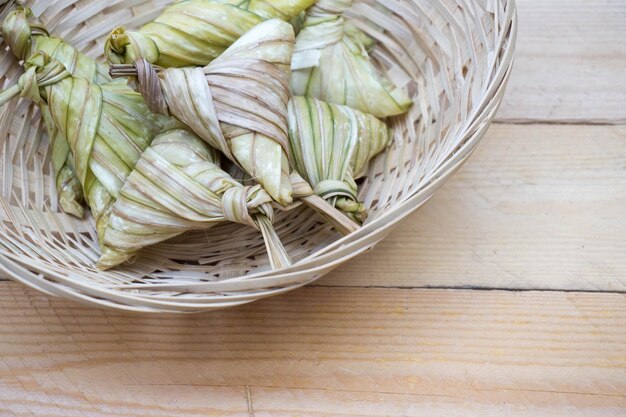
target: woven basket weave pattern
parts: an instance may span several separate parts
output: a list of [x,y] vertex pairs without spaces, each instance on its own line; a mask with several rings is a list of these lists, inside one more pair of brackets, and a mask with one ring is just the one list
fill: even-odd
[[[0,272],[44,292],[92,304],[145,312],[192,312],[232,306],[288,291],[313,281],[347,260],[373,247],[393,230],[393,226],[429,199],[438,188],[470,156],[498,110],[511,69],[516,29],[514,0],[358,0],[348,14],[351,21],[379,42],[372,56],[395,83],[407,86],[415,103],[408,113],[390,120],[394,133],[394,144],[371,165],[368,176],[361,186],[361,197],[371,213],[362,230],[342,238],[313,213],[303,208],[279,214],[275,226],[295,264],[287,270],[271,271],[262,240],[254,230],[236,225],[221,226],[204,233],[192,233],[143,251],[133,263],[106,273],[93,268],[98,256],[97,238],[92,219],[79,220],[59,212],[51,171],[48,141],[37,107],[24,100],[14,100],[0,111],[0,172],[3,180],[0,195]],[[63,1],[36,0],[27,3],[49,29],[92,57],[102,59],[103,40],[111,29],[121,23],[134,28],[155,18],[170,0],[130,1],[67,0]],[[5,87],[16,82],[22,71],[11,51],[0,50],[0,74]]]

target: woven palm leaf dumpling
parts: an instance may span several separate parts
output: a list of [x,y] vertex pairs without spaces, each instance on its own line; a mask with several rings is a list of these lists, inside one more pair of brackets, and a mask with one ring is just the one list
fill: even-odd
[[[357,224],[363,223],[367,217],[367,208],[358,198],[358,187],[356,181],[365,176],[371,160],[389,146],[392,138],[390,129],[384,122],[369,114],[363,113],[346,106],[327,103],[313,98],[296,96],[291,98],[288,107],[288,117],[290,148],[292,159],[292,167],[297,171],[296,180],[311,192],[325,200]],[[243,182],[253,182],[251,178],[232,164],[228,168],[231,175]]]
[[[74,76],[88,80],[97,84],[106,84],[111,82],[108,72],[108,68],[103,64],[97,62],[76,50],[73,46],[57,37],[51,36],[44,26],[32,13],[28,8],[17,7],[9,12],[2,25],[2,34],[12,53],[20,60],[25,60],[35,52],[43,51],[61,62],[68,70]],[[52,165],[55,173],[57,194],[60,207],[65,212],[79,217],[83,217],[83,197],[80,181],[76,178],[67,140],[60,130],[56,128],[52,120],[49,109],[45,103],[41,101],[40,106],[44,123],[50,139]],[[128,88],[118,82],[109,88]]]
[[[323,167],[313,176],[303,163],[292,161],[288,135],[287,104],[290,97],[287,87],[293,42],[293,29],[286,23],[276,19],[260,24],[245,34],[224,53],[205,68],[159,69],[158,75],[153,67],[144,60],[139,60],[133,65],[113,65],[111,73],[117,76],[136,76],[139,88],[154,112],[174,115],[212,145],[219,149],[266,189],[280,205],[289,205],[293,199],[290,169],[294,168],[301,174],[314,183],[316,195],[325,197],[354,220],[363,221],[366,212],[356,198],[356,185],[348,170],[356,144],[360,144],[360,153],[354,156],[368,161],[388,144],[390,137],[383,123],[377,120],[375,129],[370,122],[374,117],[367,118],[368,123],[361,123],[361,131],[355,126],[366,119],[353,116],[354,112],[340,111],[344,118],[349,118],[354,128],[338,128],[332,141],[336,149],[343,148],[342,153],[336,153],[334,159],[322,159],[315,163]],[[316,129],[303,131],[296,139],[299,144],[310,142],[323,142],[327,139],[319,135],[330,133]],[[344,233],[356,230],[356,224],[343,221],[344,227],[340,228]],[[333,208],[327,204],[314,206],[319,211],[328,212]],[[339,212],[325,217],[344,218]],[[298,117],[309,117],[301,111]],[[372,140],[376,145],[365,144]],[[290,125],[296,119],[289,118]]]
[[375,46],[375,41],[344,18],[343,13],[352,6],[354,0],[319,0],[307,12],[297,37],[292,63],[290,87],[295,97],[290,104],[289,111],[290,138],[297,170],[311,183],[316,192],[359,223],[363,222],[367,214],[364,205],[358,201],[356,179],[363,177],[372,158],[385,149],[391,143],[391,133],[384,122],[378,119],[404,114],[413,104],[405,88],[393,84],[373,63],[369,55]]
[[297,37],[292,66],[291,88],[294,95],[314,97],[330,103],[346,105],[360,111],[382,118],[401,114],[406,112],[412,104],[405,89],[395,85],[383,74],[375,68],[367,51],[373,47],[372,40],[346,21],[343,16],[344,12],[352,6],[354,0],[318,0],[316,4],[308,10],[303,26]]
[[[157,70],[143,59],[131,65],[112,65],[111,73],[117,76],[137,76],[137,85],[152,110],[156,113],[175,116],[211,145],[219,150],[265,189],[280,206],[288,206],[294,201],[294,184],[299,198],[326,214],[327,219],[341,231],[348,233],[358,228],[357,224],[351,221],[322,199],[315,200],[312,189],[291,172],[287,119],[287,107],[290,96],[288,82],[294,36],[291,25],[279,19],[273,19],[259,24],[245,34],[218,58],[204,68],[170,68]],[[308,188],[308,193],[300,194],[303,188]]]
[[201,230],[223,221],[234,221],[255,227],[263,233],[272,265],[279,268],[289,265],[290,261],[271,225],[273,214],[270,196],[259,187],[245,187],[233,180],[214,163],[214,153],[195,135],[164,118],[151,113],[140,95],[131,90],[115,91],[103,88],[84,79],[72,76],[60,62],[40,52],[27,59],[27,70],[17,83],[0,94],[0,106],[18,95],[47,105],[56,126],[68,140],[76,172],[95,220],[102,254],[98,264],[99,268],[110,268],[127,260],[143,247],[168,239],[189,230]]
[[209,144],[219,150],[229,159],[238,165],[261,185],[279,204],[288,205],[293,201],[289,162],[288,131],[286,117],[289,97],[288,82],[289,68],[294,41],[293,29],[289,24],[276,18],[259,24],[245,34],[217,59],[205,67],[174,68],[164,69],[157,74],[154,68],[143,59],[130,66],[112,66],[111,73],[117,76],[130,74],[137,76],[138,87],[152,111],[159,114],[172,115],[188,126]]
[[121,257],[126,258],[146,246],[164,241],[188,231],[206,229],[220,222],[229,221],[251,226],[262,233],[272,268],[282,268],[290,265],[291,261],[274,230],[272,224],[274,213],[271,203],[271,197],[259,186],[243,186],[220,168],[218,155],[202,140],[186,129],[174,128],[158,135],[143,153],[135,168],[126,181],[111,212],[103,240],[108,248],[99,262],[101,267],[115,266]]
[[141,57],[149,62],[164,67],[205,66],[220,55],[241,36],[261,22],[275,18],[289,21],[314,4],[315,0],[178,0],[164,10],[160,16],[136,31],[130,31],[122,27],[116,28],[108,37],[105,46],[105,56],[109,62],[118,64],[122,63],[131,64]]
[[[18,58],[40,49],[59,57],[49,62],[46,54],[37,54],[28,61],[29,70],[16,87],[3,93],[3,101],[17,94],[36,100],[42,109],[48,129],[57,135],[66,155],[61,169],[70,168],[71,178],[79,186],[74,199],[79,204],[82,189],[95,218],[102,251],[99,267],[110,268],[127,260],[143,247],[160,242],[189,230],[203,229],[227,220],[249,225],[262,232],[273,268],[290,265],[290,260],[273,229],[273,201],[288,207],[295,198],[305,201],[316,194],[329,202],[309,204],[329,217],[338,230],[347,234],[366,218],[366,209],[358,200],[355,180],[363,175],[371,159],[389,144],[391,136],[386,124],[372,115],[345,106],[326,102],[310,97],[290,97],[289,83],[295,39],[291,25],[280,19],[270,19],[256,25],[204,68],[161,69],[141,60],[133,65],[139,89],[149,103],[123,83],[112,81],[99,65],[59,39],[52,37],[26,10],[18,9],[4,24],[7,41]],[[245,187],[221,170],[214,151],[209,145],[216,148],[242,168],[259,184]],[[344,21],[342,32],[360,43],[363,50],[372,48],[371,39]],[[87,120],[89,109],[100,109],[97,121]],[[174,115],[199,136],[173,122],[168,115]],[[317,6],[305,16],[303,33],[310,25],[310,14]],[[52,91],[57,95],[56,107],[47,101]],[[128,67],[114,65],[112,71],[121,70],[122,76]],[[115,126],[101,128],[102,120]],[[337,63],[320,61],[326,68]],[[371,65],[367,55],[364,64]],[[124,132],[117,138],[113,132]],[[78,123],[72,127],[68,119]],[[368,93],[375,96],[379,90]]]
[[369,114],[363,113],[346,106],[327,103],[313,98],[295,97],[289,102],[289,119],[290,141],[295,167],[311,185],[317,195],[326,199],[357,222],[362,223],[367,215],[365,207],[357,198],[358,190],[355,180],[364,176],[371,159],[382,151],[389,145],[391,138],[390,131],[386,124]]

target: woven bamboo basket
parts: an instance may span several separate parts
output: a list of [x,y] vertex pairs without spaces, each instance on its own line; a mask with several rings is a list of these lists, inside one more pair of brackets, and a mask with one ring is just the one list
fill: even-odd
[[[271,271],[260,234],[250,228],[227,225],[202,233],[191,233],[145,250],[131,264],[106,272],[93,268],[98,256],[98,242],[92,219],[78,220],[59,211],[52,178],[48,142],[38,109],[26,100],[14,100],[0,111],[0,171],[2,176],[0,196],[0,276],[12,278],[49,295],[59,296],[94,305],[141,312],[197,312],[234,306],[289,291],[312,282],[344,262],[374,247],[401,221],[420,206],[469,158],[497,112],[511,71],[516,32],[515,0],[358,0],[348,14],[351,21],[379,42],[373,57],[397,84],[407,86],[416,103],[407,114],[390,120],[394,133],[394,145],[375,160],[359,190],[370,212],[369,218],[361,229],[343,238],[306,208],[280,214],[276,222],[278,232],[295,265],[287,269]],[[155,18],[170,0],[38,0],[26,2],[49,29],[89,55],[101,59],[103,40],[111,29],[121,23],[133,28]],[[0,53],[0,74],[4,87],[16,82],[22,70],[11,53],[4,48]]]

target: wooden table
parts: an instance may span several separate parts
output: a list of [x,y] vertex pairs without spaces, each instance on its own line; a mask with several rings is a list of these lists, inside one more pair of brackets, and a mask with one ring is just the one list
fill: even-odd
[[441,192],[374,252],[356,260],[316,284],[290,294],[232,310],[200,316],[136,317],[47,298],[12,282],[0,282],[0,416],[392,416],[446,417],[529,416],[626,416],[626,6],[625,0],[519,0],[520,29],[516,68],[498,121],[490,130],[479,152]]

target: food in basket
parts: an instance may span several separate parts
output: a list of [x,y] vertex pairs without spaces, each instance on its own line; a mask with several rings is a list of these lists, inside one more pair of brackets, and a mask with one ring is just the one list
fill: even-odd
[[[298,38],[305,46],[319,26],[329,31],[340,29],[337,52],[357,44],[361,54],[354,60],[318,60],[323,71],[355,66],[359,69],[346,83],[347,102],[372,111],[366,104],[375,99],[382,105],[377,114],[399,114],[411,103],[402,102],[392,113],[388,101],[379,97],[381,86],[402,93],[374,70],[366,51],[374,47],[374,41],[356,27],[343,21],[342,12],[352,3],[345,0],[322,0],[303,16],[302,10],[313,2],[301,0],[235,2],[214,0],[181,0],[169,7],[158,20],[140,30],[109,37],[107,51],[110,61],[121,62],[143,55],[143,38],[162,22],[181,24],[191,11],[202,10],[195,18],[208,19],[214,25],[202,32],[205,42],[213,43],[223,13],[245,16],[255,23],[236,19],[227,24],[237,26],[220,50],[203,49],[207,54],[195,60],[173,62],[172,56],[181,56],[202,45],[180,46],[166,55],[138,59],[129,65],[113,64],[110,73],[116,77],[135,77],[138,94],[122,80],[113,81],[104,67],[59,38],[51,36],[29,10],[19,7],[4,20],[3,35],[16,57],[26,61],[27,70],[18,83],[0,94],[0,105],[17,96],[30,98],[40,106],[51,140],[53,164],[57,172],[57,187],[61,208],[75,215],[82,215],[82,199],[86,199],[96,223],[102,253],[97,265],[104,270],[128,261],[140,249],[192,230],[202,230],[228,220],[253,227],[262,232],[272,267],[281,268],[292,263],[273,228],[274,209],[288,210],[303,202],[321,213],[338,231],[347,234],[357,229],[368,214],[358,198],[356,179],[363,176],[370,160],[388,146],[392,136],[387,125],[375,116],[341,104],[330,103],[311,97],[292,97],[289,86],[295,38],[293,26],[287,20],[304,26]],[[132,35],[141,42],[128,44],[123,56],[112,56],[114,43]],[[366,101],[355,102],[349,90],[360,84],[374,88],[356,98]],[[221,167],[217,149],[231,162],[237,181]],[[208,61],[205,67],[166,68],[150,64],[150,60],[169,66]],[[320,37],[324,48],[333,48],[325,35]]]
[[371,159],[385,149],[390,144],[391,136],[387,125],[372,115],[363,113],[346,106],[331,104],[312,98],[294,97],[289,104],[289,119],[290,141],[295,167],[314,188],[316,194],[328,200],[339,209],[360,223],[365,220],[366,210],[363,204],[358,200],[355,179],[363,176]]
[[[56,37],[50,36],[47,30],[32,14],[30,9],[19,7],[9,13],[3,22],[2,31],[4,41],[8,44],[12,53],[20,60],[25,60],[37,51],[43,51],[61,62],[76,77],[83,78],[98,84],[111,82],[107,67],[80,53],[71,45]],[[45,126],[49,137],[51,149],[51,160],[55,175],[55,181],[59,205],[65,212],[79,217],[83,217],[83,196],[80,181],[76,178],[68,144],[66,139],[60,130],[54,126],[47,104],[42,102],[40,106]]]
[[242,35],[265,20],[278,18],[289,21],[313,4],[315,0],[180,0],[165,9],[161,15],[137,31],[129,31],[120,26],[110,34],[105,45],[105,55],[110,63],[134,63],[138,58],[143,58],[154,64],[165,67],[205,66],[220,55]]
[[140,95],[131,90],[124,94],[103,88],[85,79],[72,76],[62,63],[42,52],[38,52],[26,61],[27,71],[20,78],[17,84],[4,91],[1,96],[0,105],[14,97],[21,96],[47,106],[56,127],[68,141],[73,164],[96,223],[101,238],[106,227],[108,213],[126,177],[142,152],[163,126],[163,118],[151,114]]
[[405,113],[412,104],[406,90],[395,85],[375,68],[368,54],[367,50],[372,48],[371,39],[353,26],[345,22],[343,14],[352,4],[354,0],[318,0],[316,4],[308,10],[303,26],[297,37],[292,64],[291,88],[294,95],[314,97],[331,103],[347,105],[357,110],[382,118]]
[[132,65],[112,65],[111,73],[117,76],[136,76],[138,87],[152,110],[160,114],[173,115],[188,126],[209,144],[218,149],[257,182],[282,206],[289,206],[293,201],[294,180],[299,185],[297,194],[303,201],[319,211],[343,232],[348,233],[358,228],[357,224],[351,221],[324,201],[311,201],[313,191],[300,195],[301,179],[291,173],[287,118],[287,106],[290,97],[288,83],[290,63],[294,39],[292,27],[284,21],[273,19],[258,25],[245,34],[217,59],[204,68],[173,68],[157,70],[143,59]]
[[152,111],[157,113],[176,117],[212,146],[219,150],[257,181],[280,205],[292,204],[292,188],[289,176],[288,149],[287,104],[289,99],[288,74],[294,40],[293,29],[288,23],[275,19],[258,25],[245,34],[217,59],[204,68],[193,67],[164,69],[157,74],[154,67],[144,61],[138,61],[134,67],[113,66],[111,73],[117,75],[137,74],[138,86]]
[[220,222],[229,221],[251,226],[262,232],[272,268],[284,268],[292,263],[272,226],[274,212],[271,198],[259,185],[245,186],[236,181],[219,167],[219,158],[205,142],[186,129],[174,128],[159,134],[145,151],[124,184],[112,209],[103,239],[104,249],[98,265],[104,269],[119,264],[146,246],[164,241],[188,231],[206,229]]
[[[167,119],[151,113],[140,95],[127,89],[120,91],[99,86],[81,78],[73,77],[60,62],[39,51],[26,62],[27,71],[16,84],[0,94],[0,106],[17,96],[47,103],[56,126],[68,140],[76,172],[95,220],[102,254],[98,267],[109,268],[125,261],[142,247],[159,242],[188,230],[205,229],[218,222],[233,221],[257,227],[263,232],[272,261],[278,267],[288,265],[290,261],[274,232],[269,219],[273,214],[269,196],[259,188],[243,187],[215,165],[208,150],[191,144],[202,142],[188,133],[168,132],[167,128],[178,128]],[[162,129],[166,130],[157,140],[153,149],[151,142]],[[180,146],[173,150],[181,141],[189,146]]]

